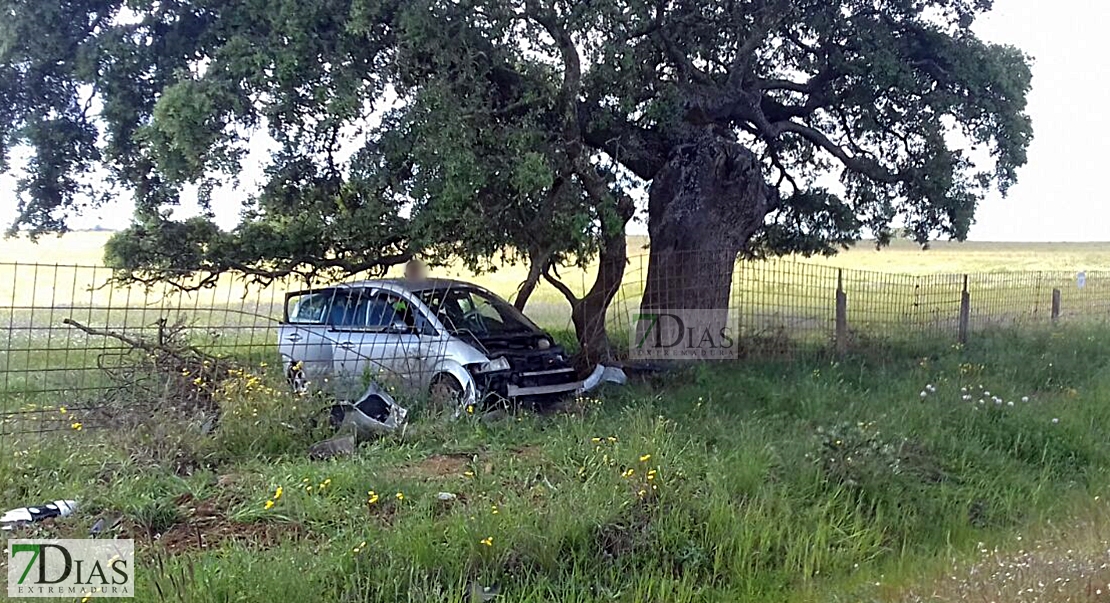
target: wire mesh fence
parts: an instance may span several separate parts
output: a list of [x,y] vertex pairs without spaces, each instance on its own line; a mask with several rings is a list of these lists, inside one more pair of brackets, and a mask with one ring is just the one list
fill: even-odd
[[[433,350],[420,337],[424,320],[454,332],[472,332],[480,327],[507,341],[514,336],[511,312],[487,300],[451,292],[419,293],[400,314],[396,300],[375,289],[342,296],[318,283],[328,294],[315,309],[304,295],[286,300],[287,292],[313,288],[314,284],[287,280],[262,289],[225,275],[212,287],[188,291],[189,279],[149,286],[117,284],[106,267],[1,263],[0,272],[0,406],[0,434],[80,428],[72,413],[111,404],[123,389],[129,400],[157,394],[168,385],[143,374],[143,367],[159,360],[157,347],[171,338],[204,361],[226,358],[289,377],[292,362],[318,361],[315,374],[383,368],[422,389],[435,380],[436,362],[459,351],[442,342]],[[786,259],[736,263],[725,301],[737,317],[742,354],[791,354],[800,350],[852,350],[887,342],[925,339],[958,342],[988,328],[1110,318],[1110,273],[1021,272],[914,276],[833,268]],[[636,312],[652,287],[671,303],[680,303],[696,284],[676,274],[652,283],[646,255],[636,255],[622,268],[620,282],[604,319],[615,342],[634,330]],[[571,306],[554,291],[546,297],[535,294],[524,311],[554,336],[549,345],[575,345]],[[508,386],[560,391],[553,379],[569,378],[565,365],[548,365],[530,356],[521,372],[532,375],[533,384]],[[297,347],[282,338],[314,338],[318,351],[293,359]],[[585,271],[571,293],[582,297],[597,274]],[[391,348],[366,332],[405,340]],[[203,380],[204,367],[180,376],[187,381]],[[517,348],[540,347],[535,337]],[[493,291],[511,299],[515,288]]]

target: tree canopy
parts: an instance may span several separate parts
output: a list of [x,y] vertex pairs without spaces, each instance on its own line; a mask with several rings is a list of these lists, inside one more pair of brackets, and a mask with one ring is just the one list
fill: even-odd
[[[67,216],[94,208],[108,194],[132,193],[136,206],[134,226],[113,239],[108,258],[130,274],[162,279],[183,269],[209,276],[232,270],[266,279],[296,271],[348,273],[381,270],[418,254],[436,258],[458,257],[474,265],[503,253],[533,263],[532,281],[564,262],[584,261],[609,247],[609,260],[624,253],[615,241],[632,215],[631,188],[647,186],[653,269],[703,275],[720,271],[739,254],[828,253],[871,232],[883,243],[901,226],[922,242],[938,236],[965,238],[978,202],[993,188],[1004,192],[1014,183],[1033,133],[1025,108],[1031,78],[1028,58],[1017,48],[983,42],[971,29],[976,17],[991,8],[991,0],[213,0],[0,0],[0,159],[19,146],[32,152],[18,190],[20,215],[13,227],[38,234],[64,230]],[[207,216],[174,222],[166,214],[189,184],[199,187],[202,204],[216,184],[237,178],[251,134],[264,131],[275,143],[261,189],[251,195],[241,223],[233,232],[219,231]],[[719,261],[684,266],[671,254],[724,249]],[[600,283],[599,300],[607,304],[613,283]]]

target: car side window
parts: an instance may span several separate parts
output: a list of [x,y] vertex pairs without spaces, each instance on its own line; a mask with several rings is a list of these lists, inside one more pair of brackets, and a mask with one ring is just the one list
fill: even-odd
[[379,331],[389,330],[424,329],[427,325],[426,319],[404,299],[393,293],[363,291],[335,297],[329,316],[329,324],[335,328],[364,329]]
[[369,312],[368,327],[386,328],[392,325],[394,316],[396,312],[394,308],[390,305],[389,300],[384,296],[379,294],[369,300]]
[[293,298],[294,308],[290,315],[290,322],[296,323],[317,324],[323,323],[331,300],[332,295],[325,292],[300,295],[299,297]]
[[339,328],[362,328],[366,326],[368,313],[368,299],[356,293],[351,294],[339,294],[334,297],[328,316],[328,325]]

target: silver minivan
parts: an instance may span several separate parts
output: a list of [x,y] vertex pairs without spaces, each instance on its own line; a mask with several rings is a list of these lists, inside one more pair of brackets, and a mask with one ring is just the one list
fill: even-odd
[[351,395],[368,380],[418,394],[427,394],[434,403],[462,408],[494,398],[541,403],[586,389],[587,381],[579,381],[562,347],[547,333],[505,300],[475,284],[445,279],[430,279],[417,281],[381,279],[364,281],[286,294],[283,320],[279,329],[279,349],[289,380],[296,391],[327,388],[340,396]]

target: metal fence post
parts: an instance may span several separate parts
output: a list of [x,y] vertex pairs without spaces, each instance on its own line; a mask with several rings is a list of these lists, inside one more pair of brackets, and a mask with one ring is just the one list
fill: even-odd
[[1052,290],[1051,313],[1051,319],[1054,325],[1057,323],[1061,314],[1061,291],[1058,287]]
[[968,275],[964,275],[960,303],[958,330],[958,341],[961,345],[965,345],[968,341],[970,317],[970,297],[968,285],[969,280]]
[[837,288],[835,300],[836,305],[835,316],[836,324],[835,328],[836,346],[837,353],[842,354],[847,351],[848,343],[847,302],[847,298],[843,286],[843,270],[838,270],[838,275]]

